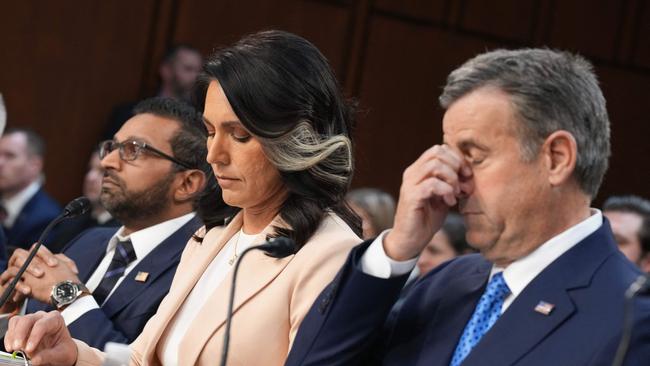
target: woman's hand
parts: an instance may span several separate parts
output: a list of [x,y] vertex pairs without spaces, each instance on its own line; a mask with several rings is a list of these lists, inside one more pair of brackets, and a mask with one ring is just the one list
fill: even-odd
[[9,328],[5,336],[5,347],[8,352],[17,351],[23,351],[31,360],[32,365],[38,366],[45,365],[74,365],[77,359],[77,348],[66,326],[62,317],[58,311],[54,311],[47,313],[40,311],[26,316],[16,316],[10,319]]

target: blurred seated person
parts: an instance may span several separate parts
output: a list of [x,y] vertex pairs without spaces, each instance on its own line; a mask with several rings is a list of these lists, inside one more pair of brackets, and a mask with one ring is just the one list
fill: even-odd
[[[5,270],[7,261],[6,242],[6,237],[3,229],[0,229],[0,270]],[[7,115],[3,97],[0,92],[0,135],[1,137],[3,132],[6,125],[6,121]]]
[[[63,254],[53,255],[43,247],[22,278],[11,301],[1,310],[5,313],[15,311],[22,305],[24,298],[28,298],[26,312],[34,313],[40,310],[59,310],[65,325],[73,336],[95,347],[103,348],[106,342],[130,343],[138,336],[151,316],[155,314],[162,299],[168,292],[183,250],[187,242],[203,224],[194,210],[204,208],[203,201],[211,197],[203,194],[211,170],[204,157],[206,153],[205,135],[200,114],[188,105],[170,99],[156,98],[144,101],[136,107],[136,115],[123,126],[113,139],[102,143],[100,149],[101,165],[104,171],[99,199],[110,213],[124,224],[119,228],[99,227],[85,231],[68,245]],[[0,277],[2,291],[15,275],[27,256],[27,251],[17,249],[10,260],[8,269]],[[222,203],[208,208],[209,213],[225,207]],[[217,187],[213,178],[211,187]],[[210,227],[215,225],[205,222]]]
[[466,241],[465,236],[466,231],[462,216],[456,213],[449,213],[445,219],[442,227],[433,237],[424,249],[420,255],[417,262],[417,267],[419,271],[420,278],[439,265],[460,255],[469,253],[473,251]]
[[[159,67],[160,85],[157,96],[175,99],[186,102],[191,102],[191,94],[198,75],[201,71],[203,60],[199,51],[190,45],[184,44],[178,44],[169,48],[165,53]],[[109,120],[103,135],[102,139],[111,139],[115,133],[119,130],[123,123],[134,115],[133,109],[137,103],[132,101],[114,107],[110,115]]]
[[[223,201],[238,210],[225,226],[202,230],[187,244],[170,291],[139,337],[130,345],[132,365],[214,365],[222,351],[234,267],[245,250],[274,238],[285,237],[283,250],[252,251],[243,259],[238,273],[230,336],[228,365],[265,366],[283,366],[295,339],[298,328],[315,299],[332,280],[352,248],[361,242],[361,222],[344,201],[353,173],[353,152],[350,134],[354,113],[343,94],[326,59],[314,45],[299,36],[281,31],[265,31],[246,36],[232,46],[218,50],[205,66],[197,91],[207,132],[207,156],[222,192]],[[57,312],[39,313],[11,318],[5,344],[10,350],[23,348],[34,364],[45,363],[63,365],[102,365],[104,354],[71,337]],[[29,333],[38,334],[46,330],[41,342],[26,337]],[[198,150],[193,155],[206,159]]]
[[630,195],[626,196],[613,196],[607,199],[603,206],[603,213],[609,221],[616,241],[619,248],[629,260],[636,264],[643,272],[650,273],[650,201],[637,196]]
[[88,170],[84,177],[83,186],[83,195],[88,198],[91,204],[91,209],[81,215],[65,221],[59,225],[56,235],[47,243],[47,248],[54,253],[59,253],[69,241],[73,239],[82,232],[87,229],[98,226],[107,227],[117,227],[121,224],[105,209],[101,203],[100,197],[102,189],[102,183],[104,172],[99,155],[99,150],[95,150],[91,155],[88,165]]
[[9,128],[0,140],[0,219],[7,238],[7,244],[10,251],[14,248],[29,248],[38,238],[47,225],[60,214],[62,209],[58,203],[46,193],[42,187],[45,150],[45,143],[41,137],[32,130],[20,128]]
[[396,208],[394,199],[390,194],[378,189],[370,188],[358,188],[350,191],[346,198],[350,206],[362,220],[363,234],[363,238],[366,239],[377,237],[380,233],[392,226]]

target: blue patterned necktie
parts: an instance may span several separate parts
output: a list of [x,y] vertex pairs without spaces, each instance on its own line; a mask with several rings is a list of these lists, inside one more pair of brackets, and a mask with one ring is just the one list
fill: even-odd
[[130,240],[123,241],[118,241],[113,257],[106,272],[97,288],[93,292],[93,296],[101,307],[117,282],[124,274],[126,269],[130,263],[137,259],[133,246]]
[[459,366],[486,332],[490,329],[500,316],[503,303],[505,298],[510,294],[510,290],[505,282],[502,272],[494,275],[489,282],[474,311],[462,334],[451,361],[450,366]]

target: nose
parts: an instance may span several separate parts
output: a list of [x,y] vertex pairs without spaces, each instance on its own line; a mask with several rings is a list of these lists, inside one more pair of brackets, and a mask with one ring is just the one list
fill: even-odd
[[460,174],[458,178],[460,193],[457,198],[463,199],[469,197],[474,191],[475,186],[473,173],[469,175]]
[[120,167],[121,160],[119,156],[119,152],[117,148],[106,155],[101,159],[100,164],[103,170],[109,169],[113,169],[118,170]]
[[207,148],[208,152],[206,161],[211,164],[222,165],[227,165],[229,162],[229,145],[227,140],[224,135],[216,132],[212,138],[208,138],[207,143]]

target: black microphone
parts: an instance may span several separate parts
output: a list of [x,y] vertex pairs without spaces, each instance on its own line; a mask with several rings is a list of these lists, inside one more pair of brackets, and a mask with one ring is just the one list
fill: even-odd
[[227,360],[230,336],[230,331],[233,312],[236,279],[240,263],[245,255],[249,252],[255,250],[262,250],[266,252],[266,254],[275,258],[282,258],[295,253],[296,251],[294,240],[284,237],[278,237],[276,238],[272,238],[264,244],[250,247],[243,251],[237,260],[234,269],[228,306],[226,324],[220,365],[225,366]]
[[643,294],[648,291],[650,291],[650,274],[644,274],[637,277],[637,278],[628,288],[625,293],[625,304],[623,328],[621,337],[612,366],[619,366],[623,364],[631,339],[631,335],[634,323],[633,310],[634,298],[638,295]]
[[31,250],[26,260],[19,270],[17,274],[9,285],[4,291],[0,297],[0,308],[6,303],[9,297],[14,290],[18,282],[33,259],[44,241],[54,226],[65,220],[82,214],[88,211],[91,205],[89,199],[83,196],[75,199],[66,205],[62,213],[49,223],[40,236],[38,241]]

